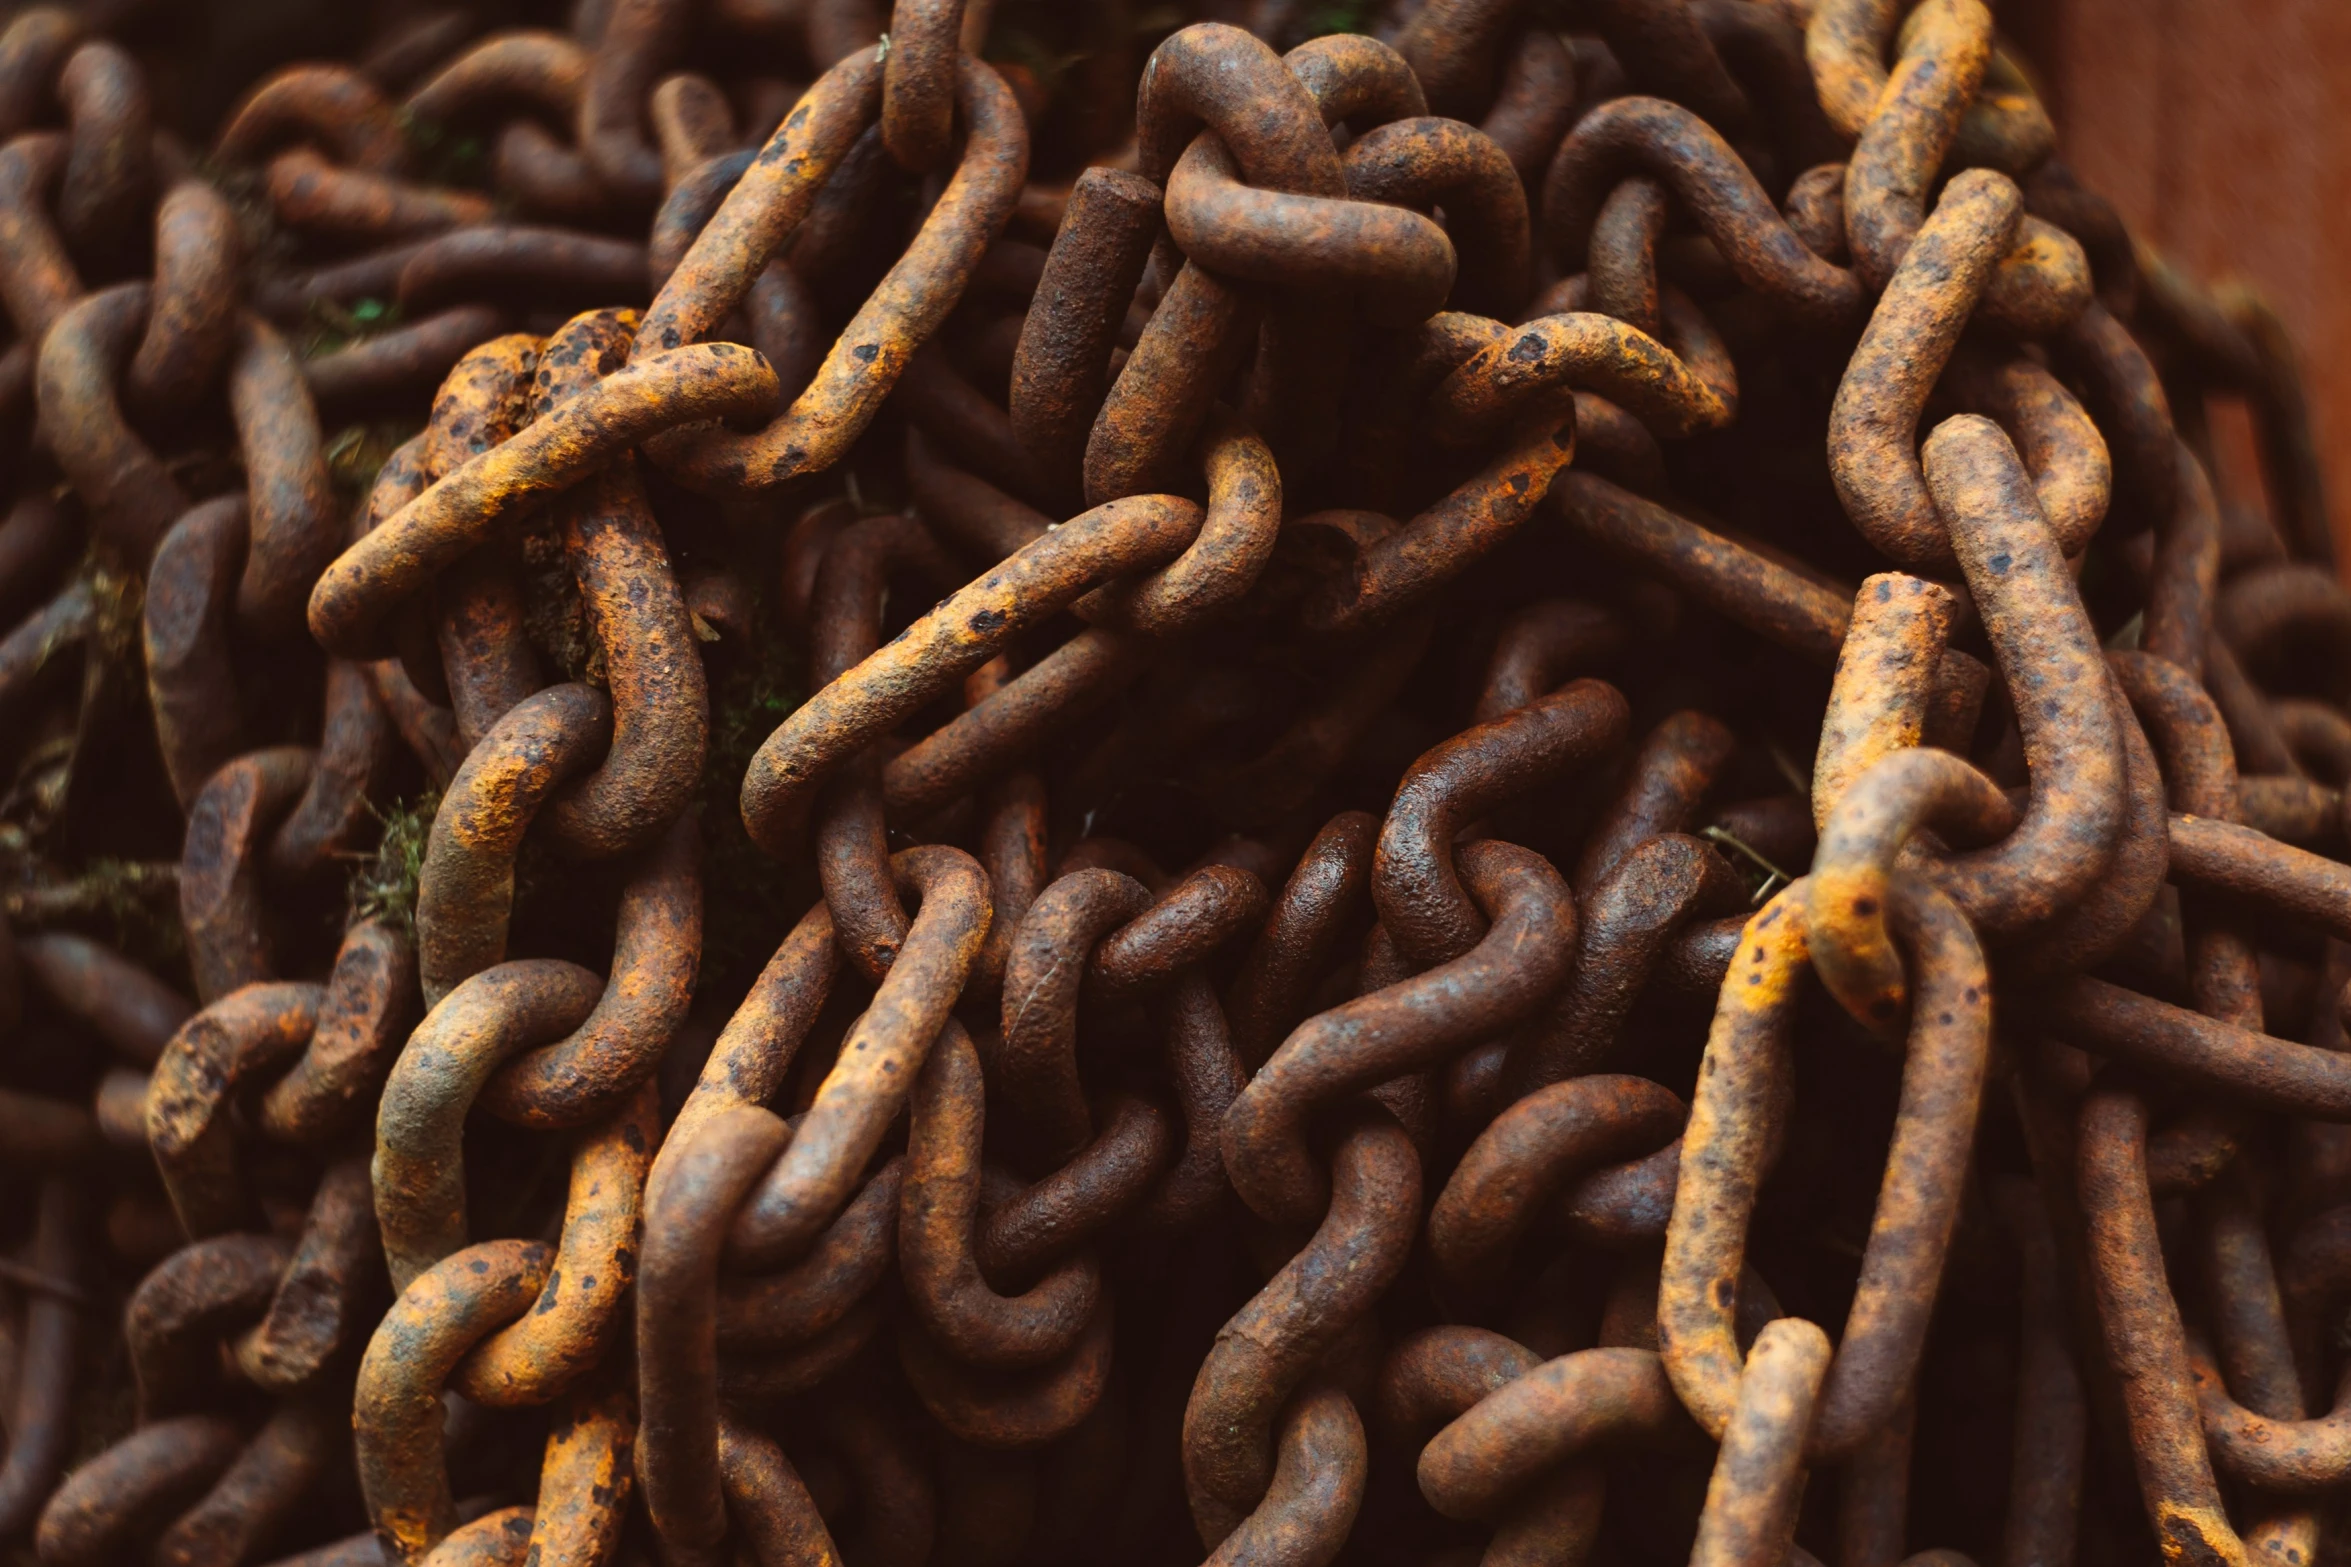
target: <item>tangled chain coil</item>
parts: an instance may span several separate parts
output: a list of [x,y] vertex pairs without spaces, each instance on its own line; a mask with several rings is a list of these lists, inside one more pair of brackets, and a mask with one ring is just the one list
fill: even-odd
[[[0,1532],[51,1565],[1214,1563],[2032,1565],[2337,1560],[2350,1481],[2351,627],[2291,345],[2258,298],[2182,278],[2067,171],[2030,79],[1979,0],[1410,0],[1356,20],[1266,0],[1225,21],[1072,0],[583,0],[564,15],[393,4],[341,19],[347,55],[223,77],[179,11],[132,3],[22,9],[0,26],[0,618],[0,1183],[21,1200],[0,1230]],[[2215,486],[2248,410],[2259,484]]]

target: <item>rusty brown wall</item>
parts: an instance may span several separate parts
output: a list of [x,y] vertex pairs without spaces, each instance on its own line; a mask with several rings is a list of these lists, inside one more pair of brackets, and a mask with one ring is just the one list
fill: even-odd
[[[2206,282],[2234,273],[2257,286],[2286,319],[2302,351],[2318,441],[2327,469],[2332,527],[2339,559],[2351,563],[2351,0],[2002,0],[1998,12],[2041,71],[2066,155],[2086,181],[2114,201],[2138,233]],[[2241,470],[2223,477],[2238,487],[2254,481]]]

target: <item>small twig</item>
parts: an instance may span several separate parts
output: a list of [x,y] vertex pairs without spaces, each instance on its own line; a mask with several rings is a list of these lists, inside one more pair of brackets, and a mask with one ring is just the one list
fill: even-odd
[[1824,1249],[1852,1259],[1860,1259],[1866,1255],[1865,1248],[1846,1237],[1824,1228],[1814,1233],[1813,1242]]
[[1701,836],[1709,841],[1731,849],[1767,873],[1764,880],[1751,897],[1751,906],[1758,906],[1778,887],[1792,882],[1794,878],[1736,835],[1719,826],[1709,826],[1701,830]]
[[353,424],[338,432],[327,444],[323,455],[330,466],[346,461],[354,455],[365,442],[367,434],[366,427],[361,424]]
[[845,470],[843,477],[845,495],[855,512],[860,518],[888,513],[893,509],[877,500],[869,500],[863,493],[862,487],[855,472]]
[[1769,756],[1782,776],[1790,783],[1796,793],[1809,797],[1811,792],[1811,780],[1808,771],[1800,768],[1776,740],[1767,742],[1766,748]]

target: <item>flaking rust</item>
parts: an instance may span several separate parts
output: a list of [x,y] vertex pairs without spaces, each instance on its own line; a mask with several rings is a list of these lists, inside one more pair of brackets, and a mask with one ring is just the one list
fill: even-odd
[[[1981,0],[1590,0],[1566,14],[1519,0],[1141,9],[1067,1],[625,0],[502,15],[376,6],[353,53],[216,81],[137,8],[24,9],[0,29],[0,468],[0,866],[22,886],[0,940],[0,1322],[0,1534],[46,1564],[827,1564],[1901,1564],[2332,1561],[2351,1458],[2339,1317],[2351,1293],[2351,628],[2290,343],[2260,300],[2183,277],[2062,164],[2049,116]],[[2253,410],[2265,499],[2215,489],[2209,402]]]

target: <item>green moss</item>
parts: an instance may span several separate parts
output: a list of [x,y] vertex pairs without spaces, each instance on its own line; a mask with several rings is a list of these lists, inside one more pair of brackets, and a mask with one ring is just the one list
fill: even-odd
[[168,972],[176,969],[185,951],[185,934],[178,911],[178,863],[94,857],[77,868],[66,868],[33,852],[22,834],[13,828],[0,833],[0,874],[10,885],[0,900],[0,913],[22,928],[70,927],[110,933],[111,945],[146,966]]
[[195,173],[225,197],[236,220],[240,241],[251,275],[259,275],[293,266],[301,249],[300,237],[278,224],[275,207],[267,192],[266,173],[262,167],[220,164],[208,154],[197,158]]
[[1375,7],[1370,0],[1332,0],[1316,7],[1308,13],[1304,33],[1310,37],[1336,33],[1362,33],[1369,32]]
[[412,799],[396,803],[376,815],[383,826],[376,853],[356,867],[351,880],[348,902],[353,921],[381,918],[413,933],[417,890],[429,835],[441,799],[437,791],[428,790]]
[[305,359],[314,359],[339,350],[401,324],[402,313],[397,303],[369,296],[360,298],[347,307],[327,299],[312,299],[309,304],[300,348]]
[[398,447],[417,433],[421,426],[411,421],[376,421],[351,424],[334,433],[324,448],[331,478],[341,493],[355,500],[370,491],[381,468]]
[[185,949],[185,933],[179,916],[177,865],[99,857],[87,862],[78,881],[96,913],[113,923],[120,944],[176,959]]
[[94,555],[85,567],[95,610],[93,625],[94,645],[100,656],[117,668],[131,673],[143,684],[144,659],[143,646],[144,595],[143,580],[133,572],[119,571]]
[[804,698],[805,675],[799,658],[776,628],[764,624],[712,689],[710,739],[703,779],[702,818],[705,846],[705,930],[702,968],[705,975],[733,974],[741,965],[765,960],[793,911],[787,907],[782,873],[749,839],[740,819],[740,787],[752,755]]
[[480,186],[488,175],[488,146],[482,137],[416,118],[401,110],[402,127],[412,148],[418,153],[423,180],[430,185]]
[[712,693],[712,716],[708,774],[710,782],[723,782],[731,789],[738,785],[757,747],[803,702],[804,672],[799,658],[780,635],[761,637],[746,659],[729,671]]
[[520,521],[517,538],[525,633],[535,649],[568,679],[607,689],[609,684],[607,658],[585,609],[574,566],[557,520],[561,507],[540,507]]

